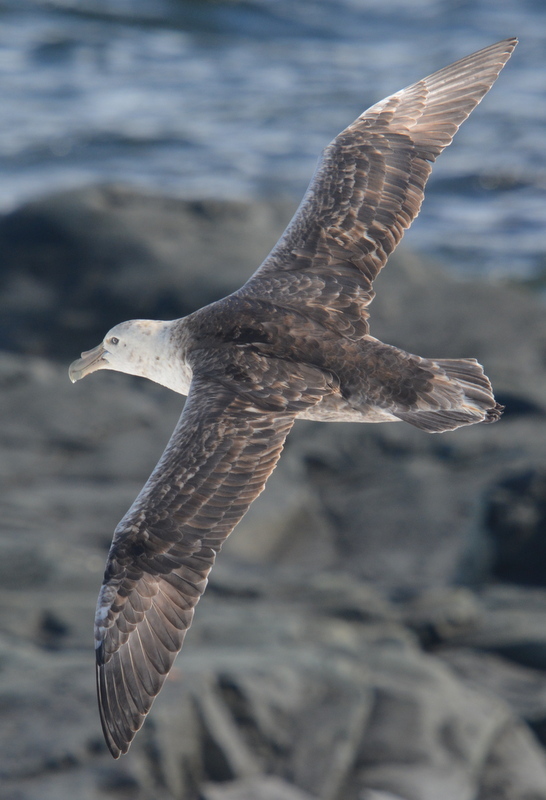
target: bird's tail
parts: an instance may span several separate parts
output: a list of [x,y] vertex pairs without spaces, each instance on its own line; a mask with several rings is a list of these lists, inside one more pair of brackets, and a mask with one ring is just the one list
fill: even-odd
[[420,408],[405,412],[394,412],[398,418],[428,432],[434,433],[441,432],[480,422],[496,422],[500,417],[504,407],[497,403],[494,398],[490,381],[484,373],[482,366],[474,359],[441,359],[431,360],[423,359],[423,367],[433,372],[432,385],[426,395],[426,403],[422,403]]

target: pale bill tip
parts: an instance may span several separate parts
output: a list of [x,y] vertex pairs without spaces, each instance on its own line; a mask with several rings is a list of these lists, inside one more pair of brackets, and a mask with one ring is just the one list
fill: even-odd
[[107,362],[104,360],[105,349],[102,343],[89,351],[82,352],[81,357],[70,364],[68,371],[70,381],[74,383],[91,373],[105,366]]

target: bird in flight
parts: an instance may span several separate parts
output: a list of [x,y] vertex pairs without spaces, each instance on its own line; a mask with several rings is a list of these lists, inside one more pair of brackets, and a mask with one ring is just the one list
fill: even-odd
[[221,545],[263,489],[296,419],[363,422],[404,421],[432,434],[499,418],[502,412],[480,364],[474,359],[426,359],[381,342],[370,334],[368,321],[373,281],[419,211],[432,164],[494,82],[518,42],[513,37],[483,49],[386,98],[368,109],[326,147],[302,202],[278,243],[250,279],[234,294],[174,321],[134,320],[117,324],[97,347],[84,353],[69,368],[72,382],[103,368],[145,377],[188,397],[182,415],[154,471],[115,531],[98,600],[95,622],[97,685],[101,722],[107,745],[115,758],[126,752],[158,694],[181,646]]

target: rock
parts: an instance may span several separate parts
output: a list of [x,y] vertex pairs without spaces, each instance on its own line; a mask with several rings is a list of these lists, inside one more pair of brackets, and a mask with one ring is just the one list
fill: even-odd
[[546,632],[544,626],[544,615],[546,611],[546,591],[537,589],[531,590],[509,585],[491,585],[483,588],[480,593],[480,600],[482,611],[481,623],[472,630],[468,631],[453,639],[459,646],[476,648],[501,655],[519,664],[535,669],[546,670]]
[[[436,438],[401,424],[376,426],[296,424],[274,477],[221,553],[183,652],[129,754],[114,764],[102,741],[93,688],[92,616],[111,533],[158,459],[183,405],[180,397],[142,381],[104,372],[71,387],[65,369],[80,349],[95,345],[111,323],[135,316],[178,315],[241,284],[267,252],[288,217],[279,206],[185,202],[151,197],[120,188],[99,187],[45,199],[2,219],[0,241],[5,267],[0,308],[6,352],[0,352],[1,417],[0,584],[0,770],[5,800],[99,800],[130,797],[134,800],[223,800],[235,796],[364,800],[543,800],[546,796],[546,763],[542,749],[520,720],[524,718],[544,741],[544,592],[536,588],[487,585],[497,553],[490,523],[516,522],[539,545],[540,477],[545,469],[546,325],[543,310],[531,297],[512,288],[459,282],[401,252],[379,278],[372,316],[373,334],[424,355],[479,356],[512,410],[498,426],[475,426]],[[39,353],[66,360],[62,366]],[[534,518],[519,513],[533,507]]]
[[[338,566],[385,585],[418,589],[456,581],[472,584],[483,579],[489,572],[491,552],[482,523],[485,499],[493,486],[518,465],[533,464],[540,470],[546,463],[546,454],[542,445],[546,432],[546,425],[535,419],[523,418],[495,426],[476,426],[437,436],[424,436],[417,430],[399,424],[370,426],[350,424],[328,426],[320,423],[303,425],[292,433],[303,473],[303,486],[314,496],[322,517],[328,523]],[[311,537],[307,544],[308,551],[313,547]],[[282,459],[279,469],[285,469]]]
[[[447,800],[482,800],[481,785],[512,785],[514,798],[520,798],[532,786],[538,799],[546,796],[536,789],[546,778],[546,764],[538,746],[524,734],[503,703],[462,685],[433,658],[420,653],[400,626],[376,627],[374,635],[363,622],[340,622],[317,613],[311,625],[305,607],[267,601],[238,606],[236,615],[215,595],[206,595],[199,609],[199,628],[208,645],[195,644],[181,657],[158,700],[150,718],[127,757],[113,765],[100,740],[92,695],[90,660],[83,652],[74,658],[33,652],[24,671],[20,655],[13,666],[17,673],[4,669],[0,691],[6,724],[2,727],[0,763],[6,789],[27,800],[54,796],[53,791],[79,791],[81,797],[118,796],[197,799],[197,786],[204,782],[204,797],[230,797],[230,790],[253,786],[266,798],[284,784],[265,778],[266,774],[291,776],[285,797],[345,798],[353,800],[365,796],[435,799],[440,791]],[[15,715],[21,706],[34,709],[25,727]],[[210,626],[224,630],[224,639],[206,633]],[[33,776],[44,775],[40,787]],[[518,756],[524,760],[525,770],[520,769]],[[41,680],[32,678],[38,668]]]
[[[400,627],[375,626],[373,636],[367,624],[326,619],[318,613],[310,625],[308,616],[289,604],[273,606],[255,601],[252,614],[262,619],[262,627],[251,625],[244,645],[240,639],[240,631],[230,628],[246,622],[245,606],[240,606],[237,620],[206,596],[200,624],[201,632],[212,624],[233,635],[237,646],[218,650],[218,638],[212,637],[206,655],[194,649],[180,659],[185,678],[170,682],[157,702],[154,727],[147,732],[152,741],[160,736],[161,747],[152,748],[167,757],[188,723],[180,714],[186,693],[192,691],[206,733],[208,773],[220,784],[236,780],[250,781],[257,768],[266,773],[289,776],[295,785],[315,797],[356,799],[368,789],[404,798],[475,800],[483,782],[493,780],[494,749],[509,736],[516,751],[526,740],[506,705],[461,683],[433,657],[422,655]],[[508,777],[500,764],[498,774],[515,787],[513,798],[524,797],[528,787],[546,786],[546,764],[538,744],[526,742],[529,773],[524,777],[514,763]],[[208,669],[217,677],[203,677]]]
[[472,633],[479,629],[483,621],[482,607],[474,593],[463,587],[439,587],[429,590],[422,591],[408,598],[400,604],[400,615],[406,625],[416,632],[423,646],[429,648],[448,643],[467,633]]
[[251,507],[237,528],[237,536],[230,538],[225,548],[226,558],[256,564],[280,564],[305,563],[308,570],[319,569],[332,563],[335,558],[335,543],[331,527],[325,519],[317,505],[315,494],[302,478],[301,463],[298,458],[291,458],[289,454],[291,447],[288,443],[283,459],[283,468],[275,470],[268,482],[267,489]]
[[491,573],[502,580],[522,584],[540,586],[546,585],[546,571],[544,567],[546,560],[546,543],[544,535],[546,528],[546,469],[537,468],[524,471],[502,479],[489,493],[485,515],[485,526],[491,540],[492,550]]
[[436,653],[467,683],[481,691],[485,691],[501,698],[522,718],[528,722],[543,744],[546,743],[546,675],[543,671],[521,666],[495,655],[466,648],[443,648]]
[[202,794],[203,800],[317,800],[310,795],[289,784],[285,781],[275,777],[264,776],[253,779],[235,781],[220,785],[208,784],[202,788]]
[[180,317],[238,288],[264,259],[292,215],[292,204],[225,202],[211,200],[188,201],[142,193],[124,186],[95,186],[60,193],[30,203],[0,220],[0,258],[2,269],[0,314],[3,320],[0,347],[21,352],[67,358],[101,340],[108,329],[121,320],[144,317],[162,319]]
[[518,799],[541,800],[546,794],[546,779],[542,756],[538,751],[528,729],[523,725],[511,722],[499,734],[494,741],[479,785],[478,800],[514,800]]
[[359,800],[406,800],[399,795],[396,795],[390,792],[379,791],[372,789],[364,789],[359,796]]
[[2,636],[1,641],[0,703],[2,708],[2,719],[0,773],[5,781],[21,781],[26,777],[58,770],[80,764],[87,759],[98,738],[95,721],[87,714],[87,709],[94,705],[94,691],[92,671],[88,669],[91,650],[87,653],[80,652],[49,653],[31,643]]

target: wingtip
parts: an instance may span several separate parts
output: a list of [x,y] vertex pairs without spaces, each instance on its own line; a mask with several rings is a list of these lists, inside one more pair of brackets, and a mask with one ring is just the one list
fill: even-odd
[[97,696],[100,720],[104,738],[109,751],[114,759],[118,759],[129,750],[131,742],[124,740],[122,744],[113,734],[107,720],[107,709],[109,705],[106,689],[104,684],[103,665],[97,659],[96,670],[96,676]]
[[497,402],[493,408],[488,409],[484,422],[489,423],[493,423],[499,421],[506,407],[498,403]]
[[513,37],[509,37],[501,42],[505,44],[508,52],[507,59],[509,58],[517,45],[518,45],[519,41],[518,37],[514,36]]
[[499,68],[502,69],[510,58],[515,48],[519,42],[518,38],[514,36],[515,37],[509,37],[499,42],[495,45],[490,46],[493,48],[497,47],[500,45],[504,45],[504,56],[505,56],[502,60],[502,66]]
[[495,43],[482,49],[488,50],[487,49],[499,47],[500,45],[504,45],[512,51],[516,46],[519,42],[518,36],[510,36],[512,37],[507,37]]

